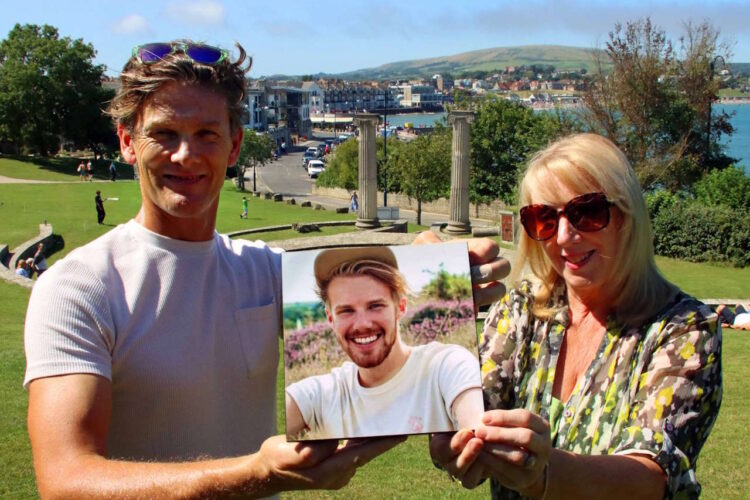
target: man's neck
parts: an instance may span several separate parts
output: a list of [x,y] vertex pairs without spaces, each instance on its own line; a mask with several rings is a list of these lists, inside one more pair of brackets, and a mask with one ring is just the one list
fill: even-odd
[[402,343],[400,338],[398,338],[386,359],[378,366],[371,368],[366,368],[358,367],[358,373],[359,381],[362,386],[367,388],[376,387],[385,383],[396,375],[405,364],[411,352],[412,348]]
[[147,229],[155,233],[174,239],[186,241],[207,241],[212,239],[215,231],[215,217],[185,218],[165,217],[161,212],[144,210],[143,206],[134,220]]

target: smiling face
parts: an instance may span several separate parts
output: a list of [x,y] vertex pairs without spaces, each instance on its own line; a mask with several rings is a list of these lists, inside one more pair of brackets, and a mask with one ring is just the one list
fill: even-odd
[[207,240],[213,237],[219,194],[224,182],[227,166],[234,164],[239,154],[243,130],[232,131],[225,98],[205,87],[178,82],[173,82],[162,87],[145,102],[132,132],[119,125],[118,133],[124,158],[130,163],[138,163],[142,196],[142,206],[137,220],[150,230],[174,238],[186,240]]
[[395,300],[389,287],[384,282],[367,275],[339,276],[332,279],[328,287],[328,301],[326,312],[329,321],[342,348],[353,362],[362,368],[372,368],[380,366],[389,356],[395,344],[400,341],[398,330],[398,322],[406,311],[406,297]]
[[[604,229],[592,232],[584,232],[576,229],[567,219],[564,214],[560,214],[557,233],[547,240],[539,242],[554,269],[564,280],[569,290],[582,297],[603,298],[612,296],[616,291],[610,290],[608,286],[615,271],[622,216],[615,207],[610,207],[610,222]],[[561,209],[568,200],[585,193],[576,192],[557,180],[553,180],[560,199],[554,200],[544,199],[533,192],[531,198],[533,204],[546,204]]]

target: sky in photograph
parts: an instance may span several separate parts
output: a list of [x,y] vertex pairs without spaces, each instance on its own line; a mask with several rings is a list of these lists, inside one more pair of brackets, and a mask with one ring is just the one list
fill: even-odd
[[684,22],[709,20],[733,46],[733,62],[750,62],[750,1],[692,0],[666,1],[619,1],[547,0],[470,2],[435,0],[387,1],[314,1],[289,0],[273,2],[253,0],[132,0],[128,2],[69,0],[5,0],[0,18],[0,33],[3,39],[16,23],[49,24],[57,27],[62,35],[82,39],[95,47],[98,52],[96,62],[107,66],[109,75],[117,75],[136,44],[185,38],[203,41],[228,48],[238,41],[255,60],[250,77],[278,74],[298,75],[322,72],[333,73],[350,71],[398,61],[450,55],[484,48],[547,44],[590,48],[602,45],[615,24],[648,16],[677,42]]
[[[469,274],[468,252],[465,241],[442,245],[410,245],[390,247],[393,251],[400,269],[407,281],[412,292],[418,293],[428,282],[432,280],[442,264],[443,268],[450,274]],[[282,256],[283,292],[283,304],[289,304],[300,302],[308,302],[320,300],[315,293],[314,262],[321,249],[301,252],[287,252]]]

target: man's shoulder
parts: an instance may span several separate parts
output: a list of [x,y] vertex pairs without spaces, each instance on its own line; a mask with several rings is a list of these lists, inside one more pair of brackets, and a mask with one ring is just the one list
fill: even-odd
[[260,266],[269,267],[275,271],[280,273],[281,267],[281,256],[283,250],[276,248],[270,247],[264,242],[259,240],[255,241],[240,239],[234,239],[225,234],[218,234],[217,238],[218,242],[217,248],[226,259],[234,260],[233,267],[238,266],[253,268]]
[[465,362],[478,363],[477,355],[465,347],[457,344],[446,344],[434,341],[430,343],[414,347],[414,351],[423,361],[431,364],[433,368]]
[[44,275],[40,277],[37,284],[46,282],[55,279],[65,279],[71,273],[81,273],[84,269],[95,275],[111,270],[111,263],[113,259],[113,253],[127,251],[129,238],[127,234],[126,224],[116,227],[95,239],[73,250],[67,255],[55,263]]
[[347,361],[340,366],[333,369],[328,373],[310,376],[302,379],[289,385],[289,389],[302,388],[307,388],[314,386],[319,388],[321,394],[332,395],[336,393],[336,388],[342,385],[350,386],[356,380],[357,372],[357,366],[353,363]]

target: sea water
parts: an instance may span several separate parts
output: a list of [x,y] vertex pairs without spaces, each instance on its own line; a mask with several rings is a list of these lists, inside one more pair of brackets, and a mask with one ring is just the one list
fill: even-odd
[[[730,157],[737,159],[737,165],[743,165],[746,173],[750,174],[750,103],[746,104],[718,104],[714,106],[714,110],[723,110],[731,115],[730,122],[735,128],[734,134],[729,138],[723,137],[721,142],[727,145],[726,152]],[[442,121],[446,115],[445,111],[437,113],[416,113],[393,115],[388,115],[389,126],[402,126],[406,123],[410,123],[415,127],[432,127],[436,121]]]

